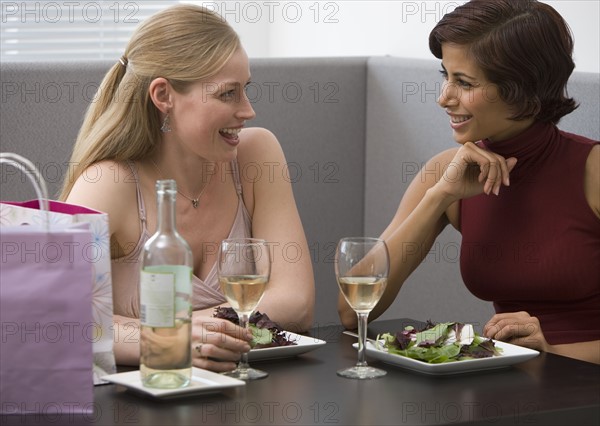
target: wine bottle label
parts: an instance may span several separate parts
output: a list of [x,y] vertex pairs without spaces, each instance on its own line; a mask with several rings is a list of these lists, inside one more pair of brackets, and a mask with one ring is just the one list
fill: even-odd
[[145,270],[141,272],[140,281],[140,321],[142,326],[157,327],[175,327],[175,303],[176,281],[176,274],[167,272],[150,272]]

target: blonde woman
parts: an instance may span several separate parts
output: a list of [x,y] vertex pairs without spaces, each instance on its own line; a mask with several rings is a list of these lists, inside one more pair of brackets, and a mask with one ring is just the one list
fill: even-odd
[[155,183],[158,179],[176,179],[178,186],[176,209],[178,229],[191,246],[194,258],[193,299],[193,339],[194,366],[220,371],[232,370],[243,351],[249,351],[248,337],[242,329],[212,317],[214,307],[228,305],[219,289],[215,266],[218,244],[226,237],[257,237],[269,241],[273,248],[272,275],[268,290],[258,308],[287,329],[297,331],[306,330],[312,325],[314,305],[314,279],[309,255],[289,260],[281,249],[292,244],[303,254],[309,251],[290,184],[271,168],[285,166],[286,160],[276,137],[266,129],[244,127],[256,115],[244,91],[250,80],[249,61],[236,33],[221,17],[203,8],[190,5],[178,5],[158,13],[143,22],[133,35],[123,55],[108,72],[100,86],[96,100],[90,106],[74,147],[71,162],[75,166],[63,184],[61,199],[108,213],[110,222],[115,332],[117,363],[134,365],[139,362],[139,259],[144,243],[156,228]]

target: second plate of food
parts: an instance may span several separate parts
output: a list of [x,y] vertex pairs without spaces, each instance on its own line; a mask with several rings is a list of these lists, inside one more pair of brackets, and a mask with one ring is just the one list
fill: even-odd
[[317,349],[325,344],[326,342],[315,337],[305,336],[286,331],[287,338],[297,344],[292,345],[254,349],[249,352],[249,362],[281,358],[292,357]]

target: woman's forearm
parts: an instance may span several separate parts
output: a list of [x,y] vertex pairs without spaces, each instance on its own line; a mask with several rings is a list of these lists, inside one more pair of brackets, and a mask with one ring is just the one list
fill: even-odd
[[140,324],[138,319],[130,318],[118,315],[113,315],[114,325],[114,350],[116,362],[119,365],[139,365],[140,355]]
[[278,323],[284,329],[296,333],[307,331],[313,326],[314,312],[314,300],[313,293],[307,290],[303,292],[294,293],[292,289],[278,288],[266,292],[257,310],[268,315],[270,319]]
[[[374,320],[386,311],[395,299],[404,281],[419,265],[425,257],[437,237],[447,223],[445,212],[449,204],[444,195],[433,190],[427,190],[411,212],[403,218],[398,214],[387,229],[382,233],[381,238],[385,240],[390,254],[390,270],[386,289],[380,301],[369,315],[369,321]],[[338,311],[342,324],[347,328],[357,328],[357,319],[355,313],[340,294],[338,300]],[[399,212],[403,209],[401,204]]]
[[382,235],[388,246],[390,254],[390,272],[387,284],[398,291],[408,277],[421,263],[431,248],[435,240],[447,223],[445,212],[449,205],[443,194],[436,192],[434,187],[427,191],[414,210],[400,223],[393,228],[386,229]]
[[581,342],[575,343],[549,346],[547,351],[551,353],[581,360],[597,364],[600,364],[600,339],[595,341]]

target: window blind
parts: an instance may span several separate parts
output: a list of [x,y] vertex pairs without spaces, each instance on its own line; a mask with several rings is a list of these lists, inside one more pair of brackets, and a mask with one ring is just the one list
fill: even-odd
[[116,59],[122,55],[125,47],[134,29],[145,19],[152,14],[177,2],[162,1],[10,1],[0,0],[1,12],[0,47],[1,61],[44,61],[67,60]]

